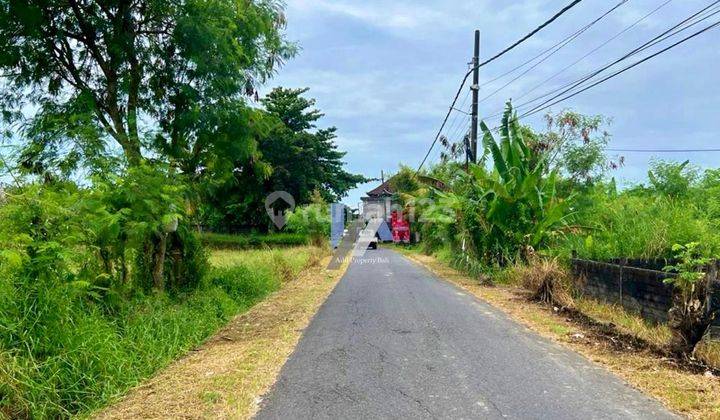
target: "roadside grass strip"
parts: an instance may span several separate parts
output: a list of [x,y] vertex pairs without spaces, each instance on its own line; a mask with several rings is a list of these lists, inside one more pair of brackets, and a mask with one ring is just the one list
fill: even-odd
[[[287,278],[280,289],[246,312],[238,316],[202,345],[168,367],[151,379],[133,390],[120,402],[97,415],[98,419],[152,418],[249,418],[256,412],[264,394],[270,389],[284,363],[292,352],[313,316],[340,279],[347,265],[340,270],[328,271],[324,269],[329,257],[315,255],[311,267]],[[231,264],[235,256],[230,252],[215,252],[211,260],[214,265]],[[290,258],[290,266],[297,267]]]

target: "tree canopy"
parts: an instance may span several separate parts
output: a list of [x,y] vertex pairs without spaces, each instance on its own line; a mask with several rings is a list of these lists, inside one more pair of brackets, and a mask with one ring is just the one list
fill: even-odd
[[198,170],[205,153],[214,151],[214,140],[222,142],[230,133],[250,154],[252,143],[243,132],[232,132],[228,127],[248,127],[243,96],[254,94],[256,84],[267,79],[283,60],[294,54],[294,46],[285,40],[282,31],[285,22],[280,3],[273,0],[190,0],[179,2],[167,0],[105,1],[73,0],[5,0],[0,3],[0,68],[6,84],[0,100],[6,122],[21,123],[27,138],[21,160],[26,169],[36,173],[60,166],[71,170],[82,160],[96,165],[119,153],[122,161],[133,166],[150,157],[164,157],[187,171]]
[[315,190],[328,202],[336,201],[345,196],[348,191],[366,180],[365,176],[348,173],[344,168],[343,158],[346,152],[339,151],[335,142],[336,127],[318,128],[317,124],[323,115],[315,106],[315,100],[304,97],[308,88],[297,89],[275,88],[261,101],[265,109],[257,118],[258,123],[257,140],[257,154],[256,159],[237,161],[232,180],[212,183],[206,201],[221,212],[207,215],[210,225],[219,224],[231,228],[267,226],[268,219],[265,215],[264,200],[267,195],[275,191],[285,191],[291,194],[299,205],[309,203]]

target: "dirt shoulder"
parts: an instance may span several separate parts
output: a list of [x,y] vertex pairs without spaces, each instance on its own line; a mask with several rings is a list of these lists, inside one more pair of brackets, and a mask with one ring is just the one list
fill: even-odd
[[345,270],[326,271],[327,257],[317,265],[302,272],[299,277],[285,284],[282,288],[248,311],[237,317],[199,348],[174,363],[151,379],[134,389],[123,400],[94,416],[99,419],[158,418],[249,418],[256,412],[261,396],[272,386],[282,366],[292,352],[311,319],[342,276]]
[[502,310],[517,321],[540,334],[574,350],[611,371],[636,388],[656,398],[671,410],[694,419],[720,419],[720,378],[701,371],[693,372],[677,366],[676,362],[659,354],[651,347],[629,344],[610,334],[604,334],[595,327],[567,315],[557,312],[552,308],[528,301],[526,292],[512,287],[480,285],[477,281],[451,268],[432,257],[412,252],[403,252],[407,257],[425,267],[440,277],[464,289],[475,296]]

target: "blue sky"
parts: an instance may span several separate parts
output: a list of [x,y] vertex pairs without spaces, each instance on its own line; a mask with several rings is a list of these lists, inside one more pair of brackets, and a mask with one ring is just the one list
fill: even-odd
[[[433,138],[471,58],[473,30],[481,29],[481,60],[496,53],[548,18],[569,1],[524,0],[509,2],[483,0],[452,3],[438,0],[287,0],[288,36],[302,47],[298,56],[286,64],[267,86],[308,87],[319,108],[327,114],[322,124],[338,126],[340,148],[347,151],[347,169],[373,177],[396,170],[400,162],[417,167]],[[720,146],[716,132],[717,110],[720,105],[720,74],[717,66],[720,59],[720,29],[716,28],[649,62],[553,108],[555,112],[567,107],[586,114],[602,114],[612,119],[610,148],[703,148]],[[665,0],[631,0],[523,77],[480,105],[481,115],[492,115],[510,98],[517,97],[665,2]],[[577,78],[637,46],[710,3],[709,0],[674,0],[626,33],[533,93],[529,98]],[[482,69],[480,83],[490,80],[553,45],[610,9],[617,1],[586,0],[513,52]],[[613,174],[625,184],[643,181],[652,153],[623,153],[627,165]],[[720,153],[690,154],[664,154],[657,157],[680,160],[688,159],[701,166],[717,166]],[[355,190],[343,201],[354,206],[373,184],[366,184]],[[459,136],[464,115],[455,113],[450,120],[449,134]],[[512,75],[481,89],[481,98],[510,79]],[[539,115],[525,121],[537,128],[543,128]],[[716,16],[695,28],[699,29],[720,18]],[[430,155],[437,162],[437,151]]]

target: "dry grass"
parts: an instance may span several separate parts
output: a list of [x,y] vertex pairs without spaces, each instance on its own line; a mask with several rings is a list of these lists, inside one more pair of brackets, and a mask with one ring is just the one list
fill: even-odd
[[601,302],[590,298],[580,298],[576,300],[576,308],[582,313],[600,322],[614,325],[619,331],[634,336],[659,348],[664,348],[671,345],[673,338],[673,334],[670,328],[664,324],[654,324],[645,320],[639,316],[628,312],[618,305]]
[[[344,270],[327,271],[317,263],[327,262],[329,257],[315,257],[315,266],[302,272],[299,276],[249,311],[239,316],[201,347],[175,363],[150,380],[135,389],[125,399],[96,416],[102,419],[155,418],[250,418],[256,411],[261,397],[273,384],[282,366],[295,347],[302,333],[319,307],[339,280]],[[231,254],[216,254],[213,259],[216,264],[220,261],[228,263],[234,258]]]
[[[432,271],[438,276],[459,286],[505,312],[514,319],[540,334],[572,349],[608,369],[638,389],[658,399],[670,409],[694,419],[720,419],[720,378],[689,372],[676,366],[673,360],[662,357],[651,351],[637,348],[618,348],[617,344],[608,340],[596,339],[592,331],[557,312],[548,306],[532,302],[527,299],[528,292],[514,286],[490,287],[480,285],[477,280],[464,275],[431,257],[408,251],[404,251],[408,257]],[[656,334],[658,339],[665,333],[647,330],[648,337]],[[634,324],[627,322],[628,328]]]
[[716,339],[712,341],[708,340],[704,340],[699,343],[696,347],[694,351],[694,357],[713,367],[720,370],[720,341]]
[[505,275],[506,279],[510,284],[521,285],[532,293],[531,299],[544,303],[556,305],[562,307],[572,307],[574,303],[570,291],[570,277],[566,270],[562,267],[556,259],[536,259],[527,265],[523,264],[518,264],[510,268]]

